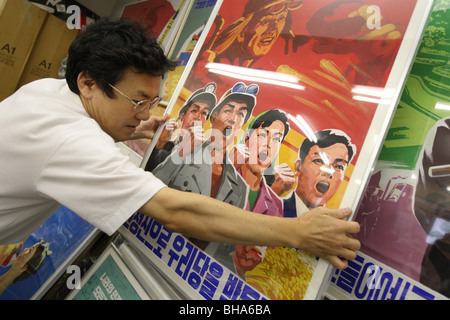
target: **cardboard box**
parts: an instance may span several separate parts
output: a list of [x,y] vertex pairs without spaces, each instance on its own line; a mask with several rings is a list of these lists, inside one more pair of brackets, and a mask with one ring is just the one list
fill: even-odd
[[0,96],[0,101],[4,100],[15,91],[23,69],[41,29],[47,17],[48,13],[32,4],[26,0],[0,0]]
[[30,56],[24,68],[20,79],[17,88],[21,87],[23,85],[41,78],[58,78],[58,72],[61,66],[61,63],[67,55],[70,45],[76,37],[79,31],[75,29],[68,29],[66,22],[50,14],[47,18],[45,23],[31,52]]

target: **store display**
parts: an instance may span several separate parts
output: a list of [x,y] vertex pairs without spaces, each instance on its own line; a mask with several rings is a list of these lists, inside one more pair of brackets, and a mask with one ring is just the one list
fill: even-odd
[[[67,268],[86,247],[98,232],[93,226],[65,207],[61,207],[42,225],[26,239],[19,243],[8,245],[0,245],[0,300],[17,300],[38,299],[43,296],[46,292],[61,275],[66,272]],[[19,275],[14,271],[23,264],[27,269]]]
[[[431,6],[431,1],[411,0],[400,3],[385,0],[367,1],[297,1],[251,0],[239,2],[225,0],[218,1],[202,34],[177,88],[167,110],[170,117],[167,125],[160,129],[148,149],[145,160],[157,153],[161,162],[152,172],[171,187],[186,191],[201,193],[258,213],[289,217],[299,216],[306,209],[321,205],[333,208],[349,206],[356,208],[396,106]],[[331,268],[329,263],[295,249],[246,246],[233,246],[190,239],[170,232],[152,219],[137,213],[120,229],[124,236],[150,255],[161,270],[207,299],[312,299],[320,297]],[[235,117],[228,122],[224,121],[231,113]]]
[[[165,104],[151,113],[168,113],[169,121],[157,131],[154,139],[120,143],[144,169],[150,171],[172,188],[204,194],[250,211],[289,219],[317,206],[353,208],[352,219],[360,223],[362,231],[356,236],[363,246],[346,270],[334,270],[328,262],[296,249],[210,243],[171,232],[154,219],[137,212],[120,228],[118,235],[126,245],[119,249],[111,245],[83,278],[81,289],[72,291],[68,298],[76,300],[103,299],[159,299],[256,300],[275,299],[296,300],[321,298],[367,300],[450,299],[449,249],[450,173],[450,82],[449,63],[450,5],[448,0],[243,0],[148,0],[125,4],[121,15],[146,23],[151,27],[169,58],[179,62],[177,68],[168,74],[161,89]],[[23,84],[44,77],[56,77],[69,45],[79,31],[65,28],[72,4],[81,8],[81,27],[100,17],[75,1],[0,0],[0,30],[10,30],[0,37],[0,102]],[[61,208],[28,238],[17,244],[0,245],[0,300],[40,299],[99,232],[65,207]],[[13,268],[26,258],[28,270],[17,276]],[[165,284],[149,290],[154,279]],[[140,253],[145,258],[137,262]]]
[[450,156],[448,147],[450,143],[450,77],[449,68],[450,2],[443,0],[436,0],[435,4],[403,93],[374,170],[355,218],[361,225],[361,231],[357,236],[363,245],[360,254],[347,270],[333,273],[332,283],[328,291],[332,298],[403,300],[401,299],[450,299],[449,226],[450,198]]

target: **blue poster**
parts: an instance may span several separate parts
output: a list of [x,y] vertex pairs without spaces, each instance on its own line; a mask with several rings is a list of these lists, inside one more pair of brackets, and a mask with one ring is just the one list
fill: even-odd
[[8,245],[0,245],[0,300],[27,300],[33,297],[33,296],[83,242],[95,228],[90,224],[65,207],[61,207],[42,225],[26,239],[19,243]]

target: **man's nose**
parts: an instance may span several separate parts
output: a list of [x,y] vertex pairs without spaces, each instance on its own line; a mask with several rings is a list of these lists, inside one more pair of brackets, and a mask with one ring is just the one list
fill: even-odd
[[145,108],[145,109],[135,114],[135,117],[140,120],[145,121],[149,119],[150,117],[150,110],[149,108]]
[[333,167],[330,165],[323,165],[320,167],[321,173],[321,175],[327,177],[331,179],[332,178],[335,171]]

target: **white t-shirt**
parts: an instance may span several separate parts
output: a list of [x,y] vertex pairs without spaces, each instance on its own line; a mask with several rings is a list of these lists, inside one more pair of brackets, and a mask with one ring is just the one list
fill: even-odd
[[25,239],[57,210],[62,204],[107,234],[112,234],[137,210],[162,188],[166,185],[151,174],[132,164],[116,145],[113,139],[102,130],[96,121],[89,117],[82,104],[79,96],[71,92],[65,80],[43,79],[24,86],[13,95],[0,103],[0,244],[11,244]]

